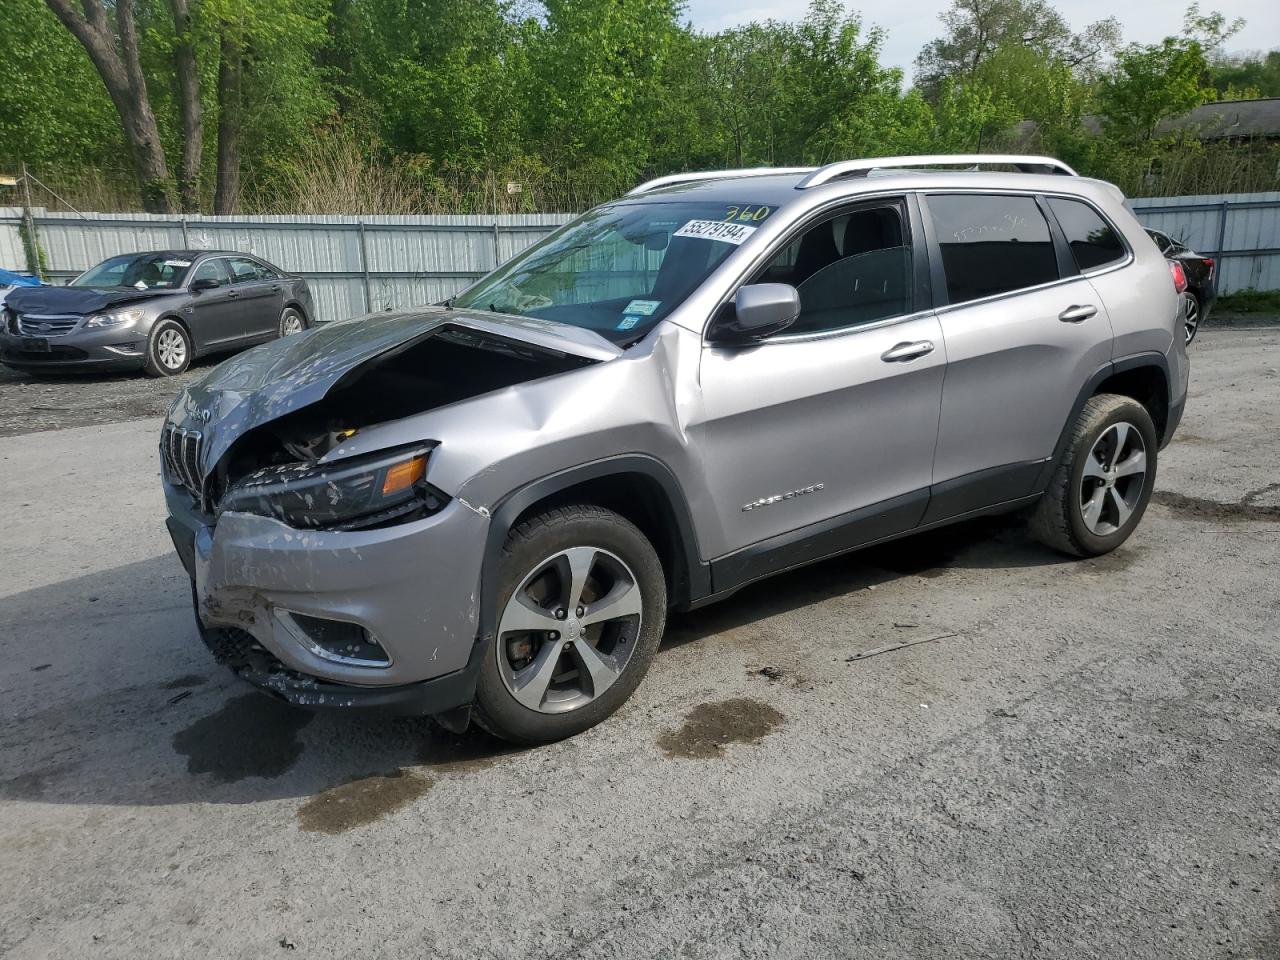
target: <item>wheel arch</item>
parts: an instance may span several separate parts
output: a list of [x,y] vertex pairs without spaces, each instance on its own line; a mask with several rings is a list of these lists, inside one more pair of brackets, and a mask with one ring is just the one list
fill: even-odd
[[293,308],[302,316],[305,328],[309,329],[313,321],[306,307],[295,297],[288,297],[285,301],[281,310]]
[[1163,446],[1167,440],[1172,402],[1172,380],[1167,357],[1161,353],[1152,351],[1134,355],[1110,362],[1097,370],[1082,387],[1065,421],[1053,454],[1042,470],[1034,490],[1039,493],[1045,489],[1070,440],[1072,428],[1085,404],[1093,396],[1104,393],[1118,394],[1132,398],[1148,410],[1156,427],[1159,444]]
[[191,324],[183,316],[174,312],[168,311],[159,315],[151,325],[147,332],[148,351],[150,349],[151,337],[154,331],[164,322],[171,321],[182,327],[191,345],[193,359],[200,354],[202,346]]
[[662,561],[671,606],[682,606],[710,592],[709,568],[700,558],[690,511],[677,479],[666,465],[652,457],[637,454],[617,457],[575,467],[526,484],[504,498],[492,511],[481,575],[480,635],[489,635],[496,627],[496,588],[501,551],[511,529],[525,518],[550,507],[570,503],[591,503],[614,511],[632,521],[650,541]]

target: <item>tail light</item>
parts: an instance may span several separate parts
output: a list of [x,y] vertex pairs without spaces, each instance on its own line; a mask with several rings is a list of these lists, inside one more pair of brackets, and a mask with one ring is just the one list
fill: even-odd
[[1202,259],[1207,268],[1209,280],[1212,280],[1214,276],[1215,264],[1215,259],[1206,257]]
[[1188,285],[1185,271],[1182,264],[1177,261],[1169,261],[1169,265],[1172,279],[1177,293],[1181,294],[1186,290]]

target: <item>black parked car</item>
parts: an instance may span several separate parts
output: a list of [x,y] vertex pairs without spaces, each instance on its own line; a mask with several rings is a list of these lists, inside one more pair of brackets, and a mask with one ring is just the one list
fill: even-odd
[[1173,239],[1163,232],[1148,228],[1147,232],[1168,260],[1181,264],[1185,275],[1187,287],[1182,294],[1184,302],[1184,323],[1187,346],[1193,341],[1201,324],[1205,321],[1216,299],[1216,268],[1214,259],[1200,255],[1179,241]]
[[197,355],[240,348],[304,330],[311,324],[314,315],[308,283],[250,255],[227,251],[162,251],[116,256],[101,263],[65,285],[15,289],[6,296],[0,332],[0,362],[19,369],[141,368],[153,376],[168,376],[183,372]]

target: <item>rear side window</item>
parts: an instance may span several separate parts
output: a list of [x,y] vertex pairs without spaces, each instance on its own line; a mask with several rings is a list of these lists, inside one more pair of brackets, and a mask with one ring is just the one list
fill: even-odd
[[962,303],[1058,280],[1056,256],[1047,223],[1035,200],[1031,197],[991,195],[957,195],[928,195],[927,200],[941,251],[949,302]]
[[1123,260],[1126,255],[1126,250],[1115,230],[1089,205],[1080,201],[1062,198],[1050,198],[1048,202],[1063,231],[1078,268],[1083,273]]

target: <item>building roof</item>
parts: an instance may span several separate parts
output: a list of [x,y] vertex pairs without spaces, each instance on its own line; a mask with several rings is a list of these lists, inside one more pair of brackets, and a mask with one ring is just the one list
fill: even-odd
[[[1248,139],[1280,139],[1280,98],[1264,98],[1251,100],[1217,101],[1204,104],[1183,115],[1165,120],[1157,125],[1156,136],[1163,137],[1180,134],[1194,136],[1204,140]],[[1023,120],[1014,126],[1014,142],[1022,147],[1036,143],[1037,125],[1033,120]],[[1100,117],[1088,115],[1082,118],[1081,123],[1085,130],[1092,134],[1101,134],[1103,129]]]
[[1280,138],[1280,98],[1263,98],[1250,100],[1218,101],[1205,104],[1184,115],[1164,121],[1157,126],[1157,136],[1164,136],[1180,133],[1194,133],[1201,139]]

